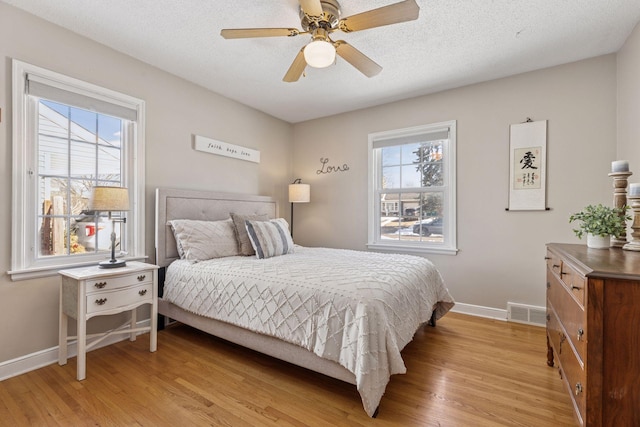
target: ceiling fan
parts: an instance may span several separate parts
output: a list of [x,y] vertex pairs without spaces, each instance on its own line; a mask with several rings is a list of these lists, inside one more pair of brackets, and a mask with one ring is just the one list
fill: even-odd
[[333,32],[339,30],[346,33],[418,19],[419,8],[415,0],[406,0],[393,4],[364,12],[340,19],[340,6],[337,0],[298,0],[300,5],[301,26],[303,31],[293,28],[259,28],[237,29],[223,29],[220,34],[226,39],[287,36],[291,37],[303,34],[311,34],[311,42],[302,48],[298,53],[283,79],[286,82],[296,82],[303,73],[307,65],[317,68],[324,68],[334,63],[336,54],[345,60],[368,77],[374,77],[383,68],[344,40],[333,41],[330,36]]

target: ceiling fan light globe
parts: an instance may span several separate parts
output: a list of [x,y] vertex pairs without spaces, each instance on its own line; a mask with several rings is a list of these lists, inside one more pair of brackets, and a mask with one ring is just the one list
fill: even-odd
[[307,64],[312,67],[317,68],[324,68],[329,66],[335,62],[336,50],[332,44],[323,40],[315,40],[307,45],[304,50],[304,57]]

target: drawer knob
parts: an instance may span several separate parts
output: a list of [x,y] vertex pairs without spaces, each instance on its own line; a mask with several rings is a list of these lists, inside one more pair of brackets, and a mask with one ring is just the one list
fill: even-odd
[[546,320],[549,321],[550,321],[551,318],[549,314],[546,315]]
[[552,267],[555,268],[560,268],[560,265],[558,264],[553,264]]
[[578,286],[572,286],[572,290],[581,290],[582,288]]
[[96,299],[95,302],[97,305],[103,305],[107,302],[107,298],[100,298],[102,299]]
[[566,275],[570,273],[564,272],[559,273],[562,275]]
[[137,275],[137,280],[139,281],[143,281],[145,279],[146,275],[139,275],[138,277]]
[[550,286],[550,282],[546,282],[546,286],[548,290],[549,289],[551,285]]
[[148,290],[145,289],[141,290],[138,292],[140,296],[142,296],[146,295],[147,291]]
[[584,330],[581,328],[579,328],[577,332],[577,340],[581,342],[584,334]]
[[100,289],[104,288],[107,284],[107,282],[97,282],[93,285],[97,288]]
[[544,259],[546,260],[550,260],[551,258],[552,257],[545,256]]
[[580,395],[583,391],[583,387],[581,383],[577,382],[575,388],[575,394],[576,396]]

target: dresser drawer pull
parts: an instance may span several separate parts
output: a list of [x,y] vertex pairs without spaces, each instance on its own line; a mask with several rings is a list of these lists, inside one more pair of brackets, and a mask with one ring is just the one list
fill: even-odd
[[552,268],[560,268],[560,265],[558,264],[554,264],[553,263]]
[[107,282],[97,282],[93,285],[97,288],[100,289],[104,288],[107,284]]
[[562,345],[566,340],[567,338],[565,334],[564,333],[560,333],[560,338],[559,345],[558,354],[562,354]]
[[559,274],[563,275],[567,275],[570,273],[566,272],[562,272]]
[[550,282],[546,282],[546,286],[548,290],[549,289],[551,285]]
[[145,289],[141,290],[138,292],[140,296],[142,296],[146,295],[147,291],[148,290]]
[[549,260],[552,258],[550,257],[545,256],[544,258],[545,260]]
[[580,395],[583,391],[583,387],[581,383],[577,382],[575,388],[575,394],[576,396]]
[[583,287],[576,286],[572,286],[572,290],[581,290],[582,288]]
[[548,313],[546,316],[546,320],[549,321],[550,321],[551,317]]
[[137,280],[139,281],[143,281],[146,277],[146,275],[139,275],[141,276],[137,276]]
[[107,298],[100,298],[102,299],[96,299],[95,302],[97,305],[103,305],[107,302]]
[[581,328],[579,328],[577,332],[577,340],[581,342],[584,334],[584,330]]

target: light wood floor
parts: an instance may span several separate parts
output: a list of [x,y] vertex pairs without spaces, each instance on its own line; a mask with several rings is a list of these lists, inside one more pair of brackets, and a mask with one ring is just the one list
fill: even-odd
[[546,342],[543,328],[508,323],[449,313],[433,328],[425,325],[402,353],[409,373],[392,377],[382,400],[378,419],[370,419],[364,412],[355,386],[325,377],[236,346],[181,325],[175,325],[159,333],[157,353],[148,353],[148,336],[141,335],[136,342],[125,341],[90,352],[87,357],[87,380],[75,381],[76,358],[61,368],[56,364],[0,382],[0,425],[15,426],[134,426],[189,426],[193,425],[240,426],[550,426],[575,425],[568,396],[563,391],[557,370],[546,365]]

